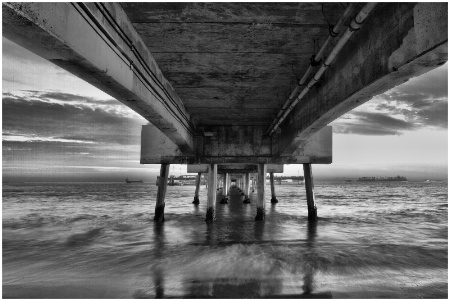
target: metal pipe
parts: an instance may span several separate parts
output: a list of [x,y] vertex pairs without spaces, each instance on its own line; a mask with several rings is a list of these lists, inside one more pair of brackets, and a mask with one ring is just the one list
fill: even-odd
[[[330,33],[325,41],[322,45],[318,52],[313,59],[316,63],[319,63],[325,50],[330,42],[331,42],[333,38],[337,37],[340,28],[344,22],[350,15],[353,11],[355,4],[351,3],[345,10],[334,27],[332,28]],[[292,92],[287,100],[283,105],[281,109],[277,114],[273,122],[266,133],[271,132],[272,127],[275,125],[277,120],[282,114],[297,94],[300,88],[305,82],[311,73],[314,68],[313,64],[310,64],[305,72],[303,76],[295,88]]]
[[367,3],[355,17],[350,24],[348,28],[344,34],[332,50],[330,54],[315,75],[308,84],[299,95],[292,103],[284,112],[281,117],[272,129],[270,130],[269,135],[273,133],[284,120],[290,112],[320,78],[328,67],[329,67],[339,52],[354,33],[356,31],[362,26],[362,24],[370,12],[373,10],[377,3]]

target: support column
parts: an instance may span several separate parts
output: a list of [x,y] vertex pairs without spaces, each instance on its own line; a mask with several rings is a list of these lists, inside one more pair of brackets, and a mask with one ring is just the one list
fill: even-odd
[[255,220],[259,221],[263,221],[265,218],[265,185],[266,179],[267,165],[263,163],[262,164],[258,164],[257,187],[257,203],[256,205],[257,209],[257,213],[255,219]]
[[194,199],[192,203],[195,204],[199,204],[199,193],[201,182],[201,173],[198,173],[196,180],[196,187],[194,197]]
[[314,187],[312,171],[311,164],[303,164],[305,183],[306,194],[307,198],[308,214],[308,220],[312,221],[317,220],[317,208],[315,204]]
[[217,169],[218,165],[216,164],[211,164],[209,165],[209,169],[208,178],[209,176],[208,182],[207,203],[206,222],[213,222],[215,219],[215,212],[216,196],[217,174]]
[[224,184],[223,185],[222,198],[220,202],[222,204],[226,204],[228,203],[228,199],[227,196],[229,188],[228,183],[229,174],[228,173],[224,173],[223,176],[223,180]]
[[249,196],[250,192],[250,174],[248,173],[246,173],[244,177],[244,182],[245,180],[244,187],[244,199],[243,203],[247,204],[251,203],[250,200]]
[[274,176],[272,171],[270,174],[271,196],[272,196],[271,201],[272,204],[277,203],[278,203],[278,201],[276,197],[275,189]]
[[154,221],[159,222],[165,221],[164,220],[165,196],[167,188],[170,164],[164,163],[161,164],[159,182],[157,194],[157,199],[156,203]]

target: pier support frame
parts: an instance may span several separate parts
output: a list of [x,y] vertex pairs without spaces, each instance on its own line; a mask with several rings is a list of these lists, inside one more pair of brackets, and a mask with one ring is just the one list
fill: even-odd
[[249,196],[250,192],[250,174],[248,173],[247,172],[244,176],[244,199],[243,203],[247,204],[251,203],[250,200]]
[[257,221],[263,221],[265,218],[265,185],[266,179],[267,165],[265,164],[258,164],[257,186],[257,202],[256,206],[257,212],[255,219]]
[[207,201],[207,209],[205,222],[213,222],[215,219],[215,211],[216,197],[217,175],[217,169],[218,165],[216,164],[210,164],[209,167],[208,180]]
[[308,219],[309,221],[313,221],[317,220],[317,208],[315,203],[314,188],[313,178],[311,164],[303,164],[305,183],[306,194],[307,198],[308,214]]
[[220,202],[222,204],[227,204],[228,202],[228,196],[227,198],[229,188],[230,188],[228,184],[229,176],[229,174],[228,173],[224,173],[223,176],[223,185],[222,198]]
[[199,172],[196,179],[196,187],[194,197],[193,204],[199,204],[199,193],[201,182],[201,173]]
[[164,163],[161,164],[160,173],[160,181],[158,187],[156,204],[155,211],[154,221],[159,222],[163,222],[164,220],[165,197],[167,188],[170,164]]
[[270,177],[271,193],[271,203],[273,204],[278,203],[278,201],[276,197],[275,188],[274,177],[274,173],[272,172],[270,172]]

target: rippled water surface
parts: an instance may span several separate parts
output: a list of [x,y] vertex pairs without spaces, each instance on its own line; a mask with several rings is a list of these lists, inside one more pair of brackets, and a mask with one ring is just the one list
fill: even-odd
[[40,298],[149,298],[162,297],[245,298],[298,297],[347,298],[448,298],[448,195],[447,182],[369,183],[353,183],[316,184],[315,190],[319,221],[313,224],[307,222],[306,195],[301,185],[276,185],[278,204],[270,205],[270,187],[266,193],[266,222],[254,222],[256,193],[251,194],[252,204],[243,204],[240,194],[233,188],[229,205],[216,204],[217,221],[213,224],[205,224],[206,206],[206,188],[202,185],[199,206],[192,205],[194,186],[167,187],[164,224],[154,224],[153,219],[157,187],[152,184],[91,183],[75,184],[3,184],[3,297]]

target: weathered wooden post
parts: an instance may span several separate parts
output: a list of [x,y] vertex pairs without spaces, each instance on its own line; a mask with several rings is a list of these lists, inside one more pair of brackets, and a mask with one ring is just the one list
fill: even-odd
[[199,204],[199,193],[201,182],[201,173],[199,172],[196,179],[196,187],[194,197],[193,204]]
[[306,194],[307,198],[308,214],[308,220],[313,221],[317,220],[317,208],[315,204],[314,187],[312,171],[311,164],[307,163],[309,164],[303,164],[305,183]]
[[278,203],[278,201],[276,197],[275,191],[275,187],[274,178],[273,172],[270,172],[270,177],[271,193],[271,203]]
[[250,174],[248,173],[247,172],[244,176],[244,182],[245,180],[244,187],[244,199],[243,203],[248,204],[250,203],[249,195],[250,193]]
[[210,164],[209,167],[208,180],[207,201],[207,209],[205,222],[213,222],[215,219],[215,212],[216,196],[217,174],[217,164]]
[[266,179],[267,165],[263,163],[259,163],[261,164],[258,164],[257,187],[257,203],[256,205],[257,209],[257,213],[255,219],[255,220],[259,221],[263,221],[265,218],[265,185]]
[[227,194],[229,189],[228,182],[229,175],[228,173],[224,173],[223,176],[223,185],[222,198],[220,202],[222,204],[227,204],[228,202]]
[[155,212],[154,221],[159,222],[165,221],[164,220],[165,196],[167,188],[170,164],[164,163],[162,163],[160,169],[160,175],[159,179],[160,181],[158,186],[157,197]]

